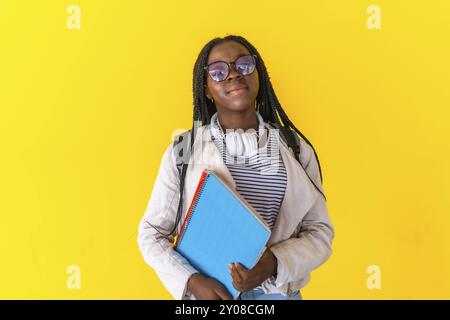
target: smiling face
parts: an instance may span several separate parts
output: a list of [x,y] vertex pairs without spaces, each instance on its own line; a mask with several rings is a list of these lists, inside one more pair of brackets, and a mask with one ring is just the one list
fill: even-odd
[[[213,99],[218,111],[229,111],[236,112],[245,111],[250,108],[255,109],[255,103],[259,88],[259,79],[256,67],[253,73],[244,76],[237,72],[233,64],[229,74],[225,81],[216,82],[206,73],[207,81],[205,88],[205,93],[208,98]],[[208,58],[207,65],[213,62],[217,61],[234,62],[239,56],[250,54],[247,48],[241,44],[234,41],[227,41],[222,43],[215,45],[210,52]],[[238,87],[244,87],[244,89],[229,91]]]

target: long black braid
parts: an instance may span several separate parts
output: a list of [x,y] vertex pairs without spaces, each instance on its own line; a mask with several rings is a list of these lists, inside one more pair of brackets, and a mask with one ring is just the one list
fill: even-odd
[[[295,126],[288,117],[280,104],[271,84],[270,79],[263,60],[254,46],[241,36],[233,35],[229,35],[222,38],[217,37],[208,42],[201,51],[195,63],[193,73],[193,125],[190,131],[190,148],[188,152],[192,153],[193,146],[198,125],[205,125],[209,124],[212,116],[216,111],[216,107],[213,101],[209,100],[206,96],[205,89],[207,73],[204,69],[210,52],[215,45],[228,41],[234,41],[241,44],[247,48],[250,54],[256,55],[256,66],[259,76],[259,90],[256,99],[256,109],[261,115],[265,122],[274,124],[280,128],[284,128],[286,133],[293,135],[292,129],[299,135],[311,146],[313,150],[318,163],[321,182],[323,182],[321,169],[318,157],[314,148],[310,142]],[[183,198],[184,182],[188,165],[186,161],[182,166],[180,174],[180,193],[177,214],[173,229],[167,234],[162,233],[152,225],[157,231],[165,237],[172,235],[175,231],[181,219],[183,206]],[[323,193],[315,184],[308,175],[308,177],[319,192],[325,197]]]

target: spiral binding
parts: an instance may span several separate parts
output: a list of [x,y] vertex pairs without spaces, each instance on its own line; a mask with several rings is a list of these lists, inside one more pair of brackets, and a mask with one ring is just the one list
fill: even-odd
[[194,196],[184,221],[179,235],[176,240],[175,247],[178,247],[181,241],[185,231],[189,225],[192,214],[196,207],[198,200],[200,197],[204,189],[204,186],[208,177],[210,176],[209,170],[205,169],[202,174],[200,178],[200,180],[195,192]]

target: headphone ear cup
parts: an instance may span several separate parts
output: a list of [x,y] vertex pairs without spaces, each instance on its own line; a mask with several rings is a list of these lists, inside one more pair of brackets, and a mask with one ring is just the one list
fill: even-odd
[[231,131],[226,134],[226,147],[229,153],[234,156],[236,155],[240,155],[242,152],[242,142],[235,131]]
[[239,155],[239,156],[243,154],[244,150],[244,146],[242,140],[242,138],[240,134],[236,132],[237,133],[234,133],[236,145],[236,154],[234,155]]
[[242,141],[244,146],[245,152],[244,150],[245,155],[248,155],[256,151],[257,147],[257,142],[255,133],[246,133],[242,134]]

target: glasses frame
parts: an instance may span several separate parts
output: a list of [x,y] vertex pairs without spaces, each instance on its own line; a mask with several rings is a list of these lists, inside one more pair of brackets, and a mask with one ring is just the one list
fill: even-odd
[[[257,59],[257,55],[253,54],[245,54],[236,58],[234,61],[230,62],[220,60],[212,62],[204,67],[204,70],[206,70],[209,76],[213,81],[220,82],[225,81],[228,77],[231,71],[231,67],[233,64],[233,66],[238,73],[244,76],[249,75],[253,73],[257,66],[257,62],[256,64]],[[251,73],[244,75],[238,71],[235,67],[235,62],[239,59],[246,56],[250,56],[253,58],[255,66],[254,70]],[[225,79],[221,80],[216,80],[210,75],[209,71],[209,67],[214,64],[219,62],[223,62],[223,63],[227,64],[228,68],[227,75],[226,73]]]

